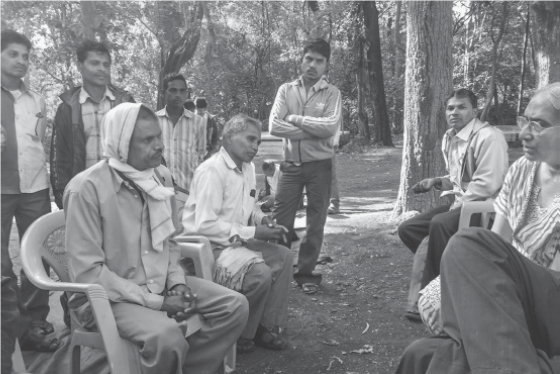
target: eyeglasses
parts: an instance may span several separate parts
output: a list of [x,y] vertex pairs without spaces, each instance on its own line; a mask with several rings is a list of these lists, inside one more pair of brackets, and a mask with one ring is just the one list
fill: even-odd
[[529,130],[533,135],[537,135],[541,133],[545,128],[535,121],[532,121],[526,117],[522,116],[518,116],[517,119],[517,123],[518,127],[522,130],[527,126],[529,126]]

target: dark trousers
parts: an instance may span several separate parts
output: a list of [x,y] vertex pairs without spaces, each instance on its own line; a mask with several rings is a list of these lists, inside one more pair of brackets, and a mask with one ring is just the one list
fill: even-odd
[[491,231],[479,228],[467,228],[461,230],[451,239],[442,259],[441,288],[441,315],[444,328],[449,337],[445,339],[438,339],[437,343],[430,339],[413,343],[417,348],[406,350],[404,360],[426,357],[433,354],[426,372],[430,374],[460,374],[473,373],[500,374],[504,373],[543,374],[559,373],[558,363],[550,361],[549,357],[560,355],[560,273],[542,267],[524,257],[513,246]]
[[460,216],[461,208],[455,208],[450,210],[450,206],[441,206],[424,213],[419,214],[405,221],[399,225],[398,230],[399,236],[405,245],[415,253],[419,245],[425,237],[429,235],[426,263],[422,277],[421,288],[423,288],[440,274],[440,264],[442,256],[450,238],[457,232]]
[[332,172],[332,159],[325,160],[303,163],[299,166],[289,162],[283,162],[281,166],[282,176],[279,181],[273,211],[273,219],[276,219],[277,223],[286,227],[290,230],[287,242],[280,243],[290,248],[295,216],[302,194],[304,186],[307,192],[307,229],[306,236],[301,243],[298,260],[298,269],[294,274],[294,278],[298,284],[307,283],[320,284],[321,276],[312,274],[321,249],[330,196]]
[[1,266],[2,276],[10,277],[13,281],[13,285],[16,291],[20,308],[22,333],[26,329],[28,324],[33,320],[45,320],[49,312],[49,291],[39,289],[32,284],[22,270],[21,275],[21,288],[17,287],[17,277],[13,270],[13,265],[10,257],[9,250],[10,233],[14,216],[15,216],[19,234],[20,240],[27,229],[36,219],[52,211],[51,210],[49,190],[45,189],[34,193],[10,194],[2,194],[1,201]]
[[15,349],[15,341],[18,336],[19,317],[20,317],[16,292],[17,284],[9,277],[2,275],[1,282],[1,373],[11,373],[12,367],[12,355]]

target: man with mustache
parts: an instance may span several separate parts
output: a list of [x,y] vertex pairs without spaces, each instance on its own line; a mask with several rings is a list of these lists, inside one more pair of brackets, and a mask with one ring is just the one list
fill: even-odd
[[230,119],[225,125],[223,133],[223,145],[218,152],[201,164],[195,173],[190,193],[183,212],[184,233],[192,235],[202,235],[208,238],[212,245],[216,262],[214,282],[244,294],[249,302],[249,320],[237,343],[237,352],[242,353],[251,353],[257,344],[265,349],[280,350],[287,348],[287,342],[280,333],[287,322],[287,304],[293,265],[292,254],[288,248],[274,243],[288,232],[284,227],[277,225],[257,207],[255,170],[252,161],[256,154],[261,140],[261,122],[240,113]]
[[156,113],[162,130],[162,139],[165,146],[163,156],[176,184],[183,189],[190,190],[191,181],[195,170],[203,159],[206,151],[206,143],[203,118],[186,109],[184,105],[187,95],[187,82],[182,74],[171,74],[163,79],[163,87],[166,106]]
[[[502,132],[498,129],[477,119],[477,98],[471,90],[459,89],[452,92],[447,99],[445,112],[449,129],[444,136],[442,147],[448,175],[440,177],[424,179],[412,187],[413,193],[427,193],[433,188],[444,191],[441,196],[454,195],[454,202],[451,206],[447,205],[441,206],[415,216],[401,223],[398,229],[399,237],[410,250],[415,253],[423,239],[429,235],[426,263],[423,273],[421,287],[422,288],[439,275],[441,257],[449,239],[457,232],[462,203],[466,201],[485,200],[496,196],[503,183],[508,167],[507,143]],[[417,310],[410,310],[405,314],[408,319],[419,322],[420,318]]]
[[86,40],[77,47],[77,67],[82,76],[83,85],[72,88],[59,96],[62,102],[58,107],[54,121],[50,157],[51,183],[57,206],[62,209],[62,197],[65,188],[71,178],[103,159],[100,132],[101,121],[106,113],[112,108],[123,102],[134,102],[133,97],[126,91],[111,85],[111,57],[109,51],[105,45],[96,41]]
[[[142,104],[125,103],[107,112],[102,125],[102,143],[105,159],[73,178],[66,189],[64,195],[69,276],[72,282],[98,284],[104,287],[112,309],[120,336],[137,345],[129,364],[136,367],[131,372],[147,374],[208,374],[216,371],[230,348],[235,342],[246,324],[248,312],[247,300],[241,295],[217,284],[199,278],[186,276],[180,264],[177,244],[172,237],[176,229],[173,220],[174,191],[169,170],[160,165],[163,150],[162,133],[156,114]],[[74,294],[68,303],[80,324],[87,328],[96,326],[85,294]],[[184,332],[177,323],[193,313],[202,314],[203,328],[185,339]],[[141,368],[135,366],[139,361]]]
[[327,71],[331,52],[329,43],[319,38],[307,42],[303,50],[301,64],[302,76],[292,82],[283,84],[279,89],[270,116],[270,134],[284,138],[284,161],[281,165],[282,177],[279,182],[273,209],[273,218],[292,232],[282,243],[290,248],[295,216],[305,186],[308,198],[307,213],[307,234],[300,247],[297,268],[294,279],[306,294],[312,294],[317,292],[322,278],[320,274],[313,273],[321,249],[331,189],[332,165],[334,154],[334,138],[342,119],[341,95],[339,90],[324,79],[324,75]]

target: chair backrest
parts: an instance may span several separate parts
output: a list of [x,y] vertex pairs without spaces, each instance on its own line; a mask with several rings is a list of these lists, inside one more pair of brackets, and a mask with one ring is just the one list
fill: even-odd
[[21,247],[22,255],[22,262],[25,257],[25,266],[30,268],[25,270],[28,277],[32,280],[37,277],[37,281],[44,276],[49,277],[44,268],[41,260],[45,261],[54,271],[62,282],[70,282],[68,270],[68,260],[65,245],[65,217],[63,211],[57,211],[43,216],[38,219],[29,227],[24,236]]

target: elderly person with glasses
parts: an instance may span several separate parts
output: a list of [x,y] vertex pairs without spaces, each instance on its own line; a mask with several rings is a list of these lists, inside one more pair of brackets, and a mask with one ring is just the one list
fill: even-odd
[[551,357],[560,355],[560,83],[553,83],[537,91],[525,110],[525,116],[518,119],[518,124],[522,129],[520,137],[525,155],[510,167],[502,189],[495,203],[496,219],[491,231],[480,228],[469,228],[459,231],[450,241],[443,256],[441,268],[441,317],[444,335],[415,341],[406,349],[396,373],[525,373],[553,373],[559,369]]

